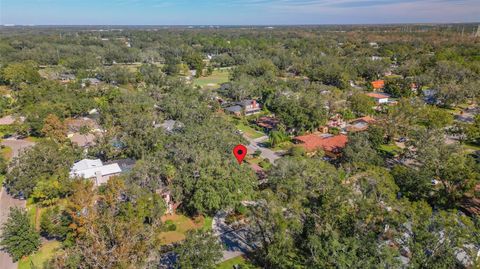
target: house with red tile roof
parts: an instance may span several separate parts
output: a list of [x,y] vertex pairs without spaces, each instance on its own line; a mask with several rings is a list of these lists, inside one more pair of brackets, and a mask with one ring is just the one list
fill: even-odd
[[300,146],[304,148],[307,153],[314,154],[319,150],[323,150],[327,156],[335,158],[341,155],[341,152],[345,147],[348,141],[348,137],[342,134],[333,136],[334,135],[329,135],[309,134],[307,135],[294,137],[294,141]]
[[374,80],[376,81],[372,81],[371,84],[374,90],[379,90],[383,89],[385,85],[385,81],[383,80]]

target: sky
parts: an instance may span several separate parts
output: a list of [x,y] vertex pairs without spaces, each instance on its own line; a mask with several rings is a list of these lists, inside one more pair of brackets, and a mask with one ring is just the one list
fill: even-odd
[[459,22],[480,22],[480,0],[51,0],[0,0],[0,24],[32,25],[278,25],[313,24],[366,24],[389,23],[436,23]]

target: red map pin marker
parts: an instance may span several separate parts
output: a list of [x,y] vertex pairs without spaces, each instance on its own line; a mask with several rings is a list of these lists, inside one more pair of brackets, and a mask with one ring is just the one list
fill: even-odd
[[247,148],[243,145],[240,144],[240,145],[235,146],[234,150],[233,148],[233,153],[237,160],[239,164],[241,164],[245,157],[247,153]]

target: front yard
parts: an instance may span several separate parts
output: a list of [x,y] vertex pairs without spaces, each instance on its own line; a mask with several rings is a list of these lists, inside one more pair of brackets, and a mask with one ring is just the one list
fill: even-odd
[[235,265],[240,265],[241,267],[239,268],[252,268],[250,269],[260,268],[253,265],[246,259],[242,256],[238,256],[238,257],[233,258],[223,262],[217,265],[217,269],[230,269],[234,268]]
[[260,132],[249,126],[244,124],[245,123],[239,122],[241,123],[236,124],[237,129],[238,129],[244,133],[247,136],[252,139],[256,139],[266,135],[264,133]]
[[18,265],[18,269],[25,269],[44,268],[44,263],[47,261],[54,255],[56,251],[60,246],[60,242],[56,241],[48,241],[43,244],[37,252],[27,257],[25,257],[19,261]]

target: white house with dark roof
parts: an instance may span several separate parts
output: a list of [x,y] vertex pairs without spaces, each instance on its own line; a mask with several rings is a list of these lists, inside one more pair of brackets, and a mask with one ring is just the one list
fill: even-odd
[[255,100],[245,100],[238,103],[243,109],[245,115],[252,115],[260,112],[261,111],[261,107],[259,103]]
[[95,186],[99,186],[106,183],[111,177],[119,175],[123,171],[117,163],[113,163],[104,165],[100,159],[94,159],[96,160],[88,159],[84,159],[75,163],[71,169],[70,173],[70,177],[80,177],[86,179],[90,179],[94,181]]

